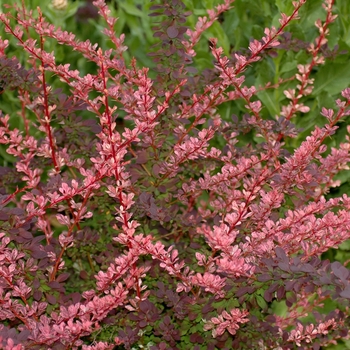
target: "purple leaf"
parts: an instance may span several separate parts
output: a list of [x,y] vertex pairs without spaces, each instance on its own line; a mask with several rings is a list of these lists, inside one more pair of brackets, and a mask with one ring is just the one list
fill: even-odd
[[175,26],[171,26],[167,28],[167,36],[168,34],[169,38],[173,38],[172,39],[177,37],[179,33],[179,31]]
[[349,274],[350,271],[341,264],[338,262],[334,262],[331,264],[331,268],[335,276],[344,281],[348,278]]
[[55,296],[45,293],[46,300],[52,305],[56,304],[57,300]]
[[56,279],[57,282],[62,282],[68,279],[70,275],[69,273],[63,273],[59,275]]
[[56,281],[50,281],[52,282],[48,282],[48,286],[53,289],[57,289],[57,290],[62,288],[62,286]]
[[350,285],[347,285],[346,287],[339,295],[344,298],[349,299],[350,299]]
[[264,282],[268,281],[272,279],[271,275],[267,274],[264,274],[260,275],[257,277],[258,281],[263,282]]

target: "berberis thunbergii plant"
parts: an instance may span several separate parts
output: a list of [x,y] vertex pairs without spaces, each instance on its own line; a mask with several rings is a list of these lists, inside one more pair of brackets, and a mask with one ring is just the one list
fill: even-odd
[[[0,174],[0,347],[7,350],[37,349],[321,349],[340,341],[344,349],[349,335],[350,272],[344,259],[337,260],[336,249],[350,238],[350,197],[333,189],[347,182],[350,153],[350,140],[343,122],[350,113],[350,88],[343,86],[338,97],[332,103],[322,66],[342,55],[345,42],[341,42],[341,51],[327,41],[332,30],[346,27],[337,26],[335,1],[271,1],[287,9],[245,47],[234,47],[235,37],[210,38],[206,33],[214,28],[219,34],[229,20],[237,20],[233,0],[217,4],[202,18],[190,13],[186,1],[175,0],[154,2],[149,9],[156,41],[147,53],[154,61],[148,68],[141,65],[124,44],[125,35],[116,35],[117,21],[103,0],[93,2],[101,17],[92,21],[107,40],[98,44],[81,40],[47,20],[40,8],[29,10],[22,3],[5,7],[0,17],[6,33],[0,40],[1,117],[0,122],[1,163]],[[317,16],[314,29],[305,31],[305,37],[292,37],[311,10]],[[244,1],[246,9],[237,4],[243,18],[249,18],[254,1]],[[259,22],[252,33],[259,32]],[[120,1],[120,9],[128,2]],[[340,137],[334,138],[339,127]],[[332,259],[325,258],[332,251]]]

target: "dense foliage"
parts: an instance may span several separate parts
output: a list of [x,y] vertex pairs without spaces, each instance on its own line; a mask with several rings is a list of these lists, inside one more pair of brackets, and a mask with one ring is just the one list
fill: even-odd
[[47,8],[26,9],[24,1],[14,6],[5,6],[0,18],[4,28],[0,41],[0,163],[0,343],[3,350],[38,349],[318,349],[338,345],[344,349],[349,335],[350,272],[347,267],[350,233],[350,198],[346,194],[350,156],[350,129],[344,122],[350,113],[349,62],[348,55],[350,27],[342,0],[335,6],[334,1],[259,1],[204,1],[176,0],[147,3],[134,1],[70,3],[56,0]]

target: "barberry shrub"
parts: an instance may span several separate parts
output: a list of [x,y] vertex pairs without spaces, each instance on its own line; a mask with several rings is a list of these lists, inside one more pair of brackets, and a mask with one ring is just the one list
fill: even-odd
[[[308,42],[292,36],[286,29],[301,20],[306,0],[290,2],[290,12],[281,14],[277,25],[265,29],[262,37],[252,39],[247,49],[223,48],[218,38],[206,38],[206,32],[228,18],[234,18],[233,0],[226,0],[198,18],[194,28],[187,25],[194,18],[181,0],[174,0],[152,5],[149,15],[155,19],[153,31],[158,41],[149,53],[155,62],[150,68],[140,67],[136,59],[127,60],[124,35],[117,36],[114,28],[118,23],[103,0],[93,2],[99,14],[108,47],[83,41],[47,21],[40,10],[29,11],[22,5],[9,8],[0,17],[7,34],[0,41],[1,110],[0,137],[2,161],[0,185],[0,345],[5,350],[36,349],[318,349],[348,338],[349,321],[350,273],[346,261],[326,260],[323,255],[336,249],[350,238],[350,198],[344,193],[335,196],[331,190],[345,181],[350,157],[350,138],[340,123],[350,112],[350,89],[345,86],[332,107],[309,103],[324,93],[321,87],[313,97],[314,82],[323,64],[341,53],[327,45],[329,31],[336,20],[334,0],[326,0],[318,9],[314,35]],[[273,81],[252,80],[252,66],[264,71],[271,64],[277,67]],[[203,57],[198,59],[196,48],[204,46],[212,55],[211,66],[203,68]],[[299,129],[296,124],[311,113],[318,116],[311,128]],[[77,52],[89,68],[87,73],[73,69]],[[54,56],[63,47],[70,49],[72,56],[61,57],[62,65]],[[341,144],[331,144],[338,127],[343,130]],[[25,56],[13,57],[14,38]]]

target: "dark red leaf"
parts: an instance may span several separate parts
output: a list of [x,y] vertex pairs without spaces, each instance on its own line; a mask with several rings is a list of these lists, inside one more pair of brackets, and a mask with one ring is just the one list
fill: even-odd
[[339,295],[344,298],[350,299],[350,285],[348,285]]
[[45,297],[48,302],[49,303],[53,305],[56,304],[57,300],[55,296],[45,293]]
[[59,275],[56,279],[57,282],[62,282],[68,279],[70,275],[69,273],[63,273]]
[[264,274],[260,275],[257,277],[258,281],[263,282],[264,282],[268,281],[272,279],[271,275],[267,274]]
[[334,262],[331,264],[331,268],[335,276],[344,281],[348,278],[349,274],[350,273],[348,269],[343,266],[343,265],[338,262]]
[[179,31],[175,26],[171,26],[167,28],[167,34],[169,37],[170,38],[176,38],[178,36],[179,32]]
[[60,289],[63,287],[56,281],[50,281],[52,282],[48,282],[48,286],[53,289]]

